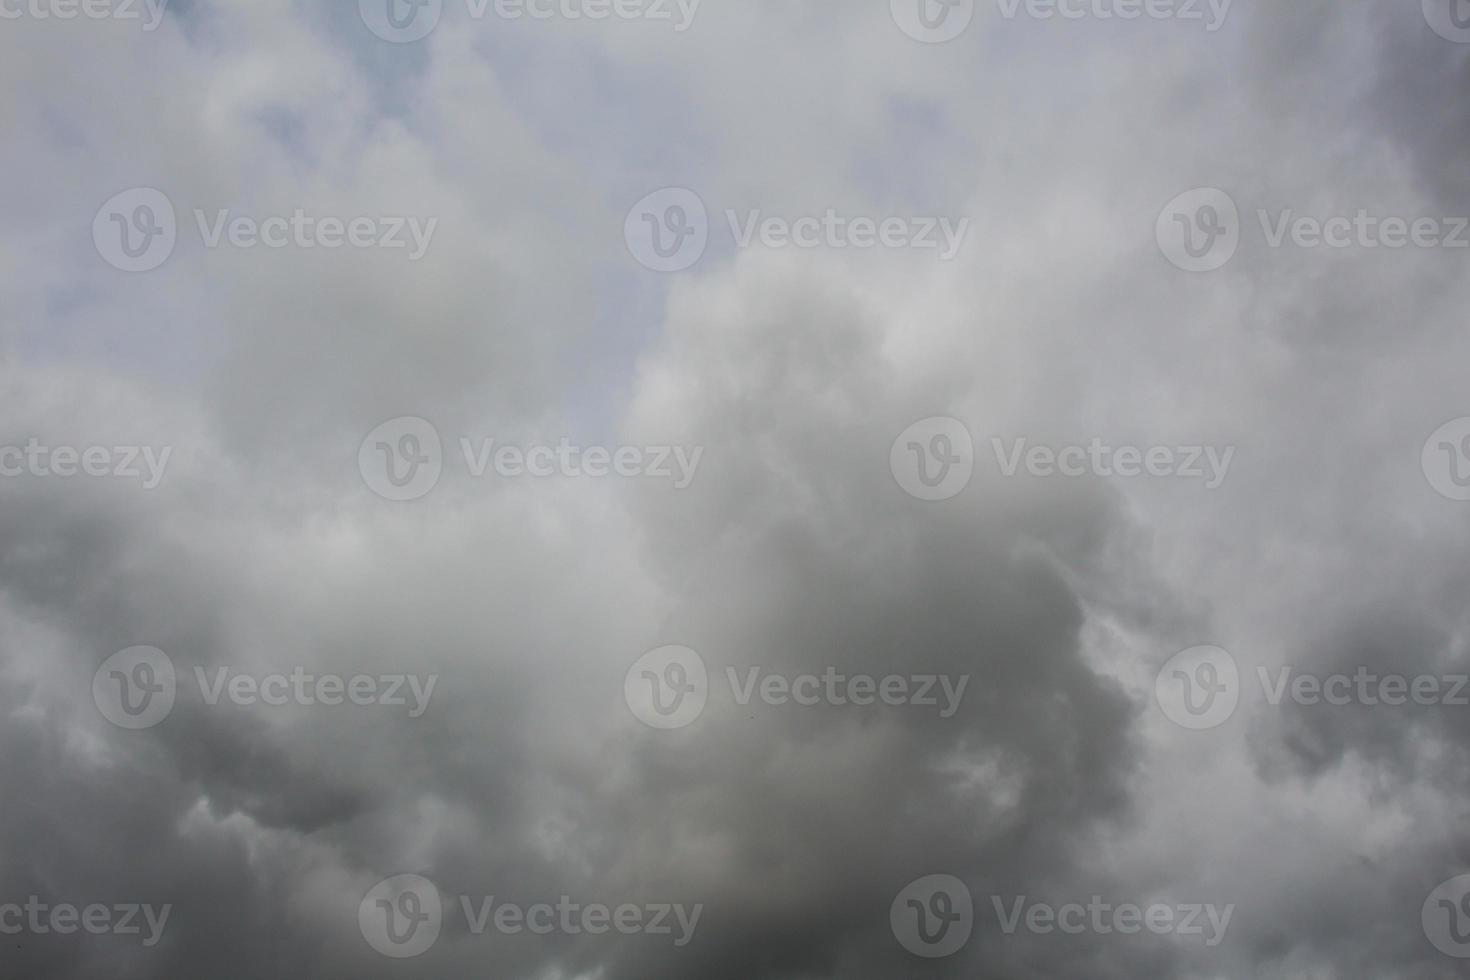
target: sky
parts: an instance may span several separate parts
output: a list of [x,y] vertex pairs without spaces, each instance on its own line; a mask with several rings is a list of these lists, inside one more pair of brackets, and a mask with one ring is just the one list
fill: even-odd
[[1168,979],[1448,980],[1470,961],[1470,404],[1466,261],[1470,259],[1470,4],[1462,0],[334,0],[0,0],[0,926],[0,977],[127,980],[173,977],[572,980]]

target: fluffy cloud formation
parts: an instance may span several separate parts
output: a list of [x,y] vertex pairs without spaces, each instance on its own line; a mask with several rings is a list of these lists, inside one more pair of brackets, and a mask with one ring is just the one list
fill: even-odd
[[[1421,11],[1235,2],[1217,31],[1188,18],[1036,17],[984,2],[954,40],[924,44],[898,5],[705,1],[682,16],[519,17],[445,0],[435,30],[408,44],[374,34],[372,4],[172,2],[159,19],[39,17],[40,0],[0,23],[0,145],[1,448],[0,613],[0,962],[7,977],[335,976],[592,978],[1075,977],[1451,978],[1459,911],[1430,892],[1469,870],[1465,707],[1271,700],[1261,677],[1466,674],[1467,511],[1425,474],[1425,439],[1469,410],[1460,250],[1302,245],[1291,221],[1470,216],[1470,191],[1457,165],[1469,48],[1437,34]],[[731,222],[839,217],[970,222],[952,260],[924,248],[743,245]],[[1233,448],[1224,482],[1005,469],[1017,440],[1036,447]],[[692,190],[707,213],[708,247],[683,272],[650,272],[624,238],[633,203],[668,186]],[[1238,209],[1239,247],[1213,272],[1182,272],[1155,235],[1164,205],[1193,188],[1221,188]],[[958,420],[973,438],[973,478],[948,500],[915,500],[893,469],[899,434],[934,416]],[[177,244],[151,272],[119,272],[93,228],[104,203],[139,186],[163,192],[175,213]],[[1239,707],[1196,731],[1172,722],[1155,683],[1175,653],[1205,644],[1229,651]],[[670,645],[695,650],[708,679],[704,711],[667,731],[639,716],[640,657]],[[288,227],[298,220],[434,228],[423,248],[266,246],[210,228],[241,217]],[[973,933],[948,956],[925,958],[900,924],[908,887],[937,874],[957,879],[973,900]],[[949,713],[917,703],[781,696],[779,682],[805,677],[967,679]],[[107,658],[142,646],[166,655],[174,702],[162,720],[130,729],[100,706],[111,684],[159,682]],[[444,904],[437,939],[415,959],[384,955],[374,921],[410,922],[425,896],[373,891],[400,874],[432,882]],[[24,907],[169,907],[159,933],[60,931]],[[1230,914],[1218,933],[1122,928],[1099,904]],[[557,903],[667,911],[673,934],[560,919]],[[622,449],[698,453],[689,485],[613,467]],[[539,477],[506,475],[533,446],[608,449]],[[430,491],[384,500],[378,464],[437,475]],[[1076,933],[1024,915],[1036,905],[1087,912]],[[128,206],[117,231],[139,233],[161,216]],[[546,935],[524,926],[544,903],[558,916]]]

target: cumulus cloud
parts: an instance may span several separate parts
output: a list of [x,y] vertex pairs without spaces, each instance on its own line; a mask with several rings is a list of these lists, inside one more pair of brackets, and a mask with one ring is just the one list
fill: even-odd
[[[0,185],[0,690],[0,974],[28,977],[876,977],[1440,978],[1458,975],[1458,892],[1430,893],[1468,871],[1464,706],[1268,697],[1280,673],[1455,678],[1465,668],[1466,511],[1436,429],[1465,416],[1462,253],[1451,246],[1315,245],[1291,231],[1297,219],[1432,219],[1443,233],[1470,209],[1457,165],[1467,56],[1438,11],[1236,1],[1217,30],[1186,17],[1105,18],[1106,1],[1048,18],[980,2],[966,30],[941,45],[895,5],[704,1],[681,31],[679,4],[619,4],[606,20],[503,15],[504,4],[358,5],[173,0],[159,20],[52,16],[62,3],[28,0],[1,28]],[[1238,244],[1211,272],[1171,262],[1166,204],[1199,187],[1224,193],[1238,212]],[[1206,721],[1170,699],[1180,650],[1224,650],[1238,706]],[[648,213],[660,236],[703,222],[708,242],[679,272],[647,269],[635,203],[670,187],[699,209]],[[166,217],[140,187],[166,197],[177,241],[153,269],[129,272],[107,235],[142,235]],[[936,875],[974,906],[947,955],[914,935],[954,909],[923,889]],[[892,218],[905,233],[969,221],[955,251],[855,241]],[[1215,920],[1217,932],[1116,927],[1126,905]],[[810,248],[737,228],[767,220],[826,228]],[[57,930],[55,907],[106,907],[109,928]],[[443,906],[421,950],[393,932],[427,914],[428,887]],[[1230,454],[1216,487],[1188,472],[1208,451]],[[439,15],[426,37],[398,44],[391,23]],[[697,689],[703,710],[661,715],[665,697]],[[1141,469],[1158,449],[1173,476]],[[606,906],[601,932],[579,911]],[[116,927],[134,905],[141,934]]]

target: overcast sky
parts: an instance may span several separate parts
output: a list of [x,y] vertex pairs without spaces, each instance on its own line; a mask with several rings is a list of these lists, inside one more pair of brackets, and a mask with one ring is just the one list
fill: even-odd
[[1470,168],[1470,2],[1442,0],[378,0],[0,0],[0,976],[45,980],[299,977],[551,980],[892,980],[897,977],[1239,980],[1435,980],[1463,976],[1470,950],[1470,391]]

